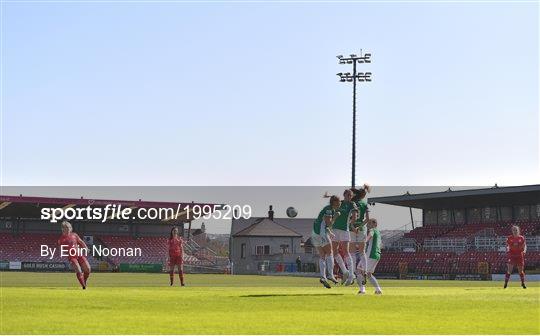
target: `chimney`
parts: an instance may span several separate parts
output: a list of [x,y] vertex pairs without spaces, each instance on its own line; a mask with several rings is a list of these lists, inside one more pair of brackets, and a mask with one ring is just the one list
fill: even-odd
[[274,215],[273,206],[271,205],[270,204],[268,214],[268,218],[273,221],[274,219]]

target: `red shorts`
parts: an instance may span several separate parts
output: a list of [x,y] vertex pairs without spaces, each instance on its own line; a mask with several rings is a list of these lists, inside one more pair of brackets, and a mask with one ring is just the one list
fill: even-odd
[[177,265],[182,265],[183,263],[183,259],[182,255],[177,255],[179,256],[169,256],[169,264],[170,266]]
[[520,266],[524,266],[524,255],[522,254],[517,255],[519,254],[514,255],[512,254],[508,254],[508,256],[507,263],[513,265]]
[[87,263],[87,258],[84,256],[71,256],[67,258],[70,263],[76,262],[80,265]]

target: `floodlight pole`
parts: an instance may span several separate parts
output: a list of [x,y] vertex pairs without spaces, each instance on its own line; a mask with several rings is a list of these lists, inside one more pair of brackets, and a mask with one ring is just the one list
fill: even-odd
[[352,136],[352,166],[351,187],[354,188],[356,184],[355,182],[356,164],[356,94],[356,81],[370,82],[372,73],[370,72],[364,72],[357,73],[356,67],[357,63],[371,63],[371,53],[365,53],[363,56],[361,51],[360,56],[353,54],[348,57],[343,57],[342,55],[336,56],[339,60],[339,64],[353,64],[353,71],[352,75],[349,73],[338,73],[341,82],[353,82],[353,113]]
[[[355,178],[356,156],[356,80],[353,80],[353,113],[352,136],[352,169],[351,188],[355,188]],[[356,78],[356,62],[353,62],[353,78]]]

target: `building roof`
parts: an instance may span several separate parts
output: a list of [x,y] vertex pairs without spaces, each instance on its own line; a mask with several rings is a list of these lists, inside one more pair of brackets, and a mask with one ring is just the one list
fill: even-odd
[[234,234],[233,233],[233,237],[302,237],[302,235],[284,226],[279,224],[272,220],[268,218],[259,218],[256,222],[240,231]]
[[[295,232],[303,236],[303,240],[305,241],[310,238],[313,226],[314,218],[274,218],[273,221],[278,224]],[[254,224],[268,217],[252,217],[248,219],[241,218],[239,219],[233,219],[231,227],[231,236],[234,236],[241,231]]]
[[499,187],[483,188],[460,190],[450,190],[439,192],[415,194],[409,194],[381,197],[375,197],[369,198],[369,203],[379,203],[400,206],[422,209],[436,209],[463,208],[495,206],[530,205],[540,203],[540,185],[527,185],[523,186]]

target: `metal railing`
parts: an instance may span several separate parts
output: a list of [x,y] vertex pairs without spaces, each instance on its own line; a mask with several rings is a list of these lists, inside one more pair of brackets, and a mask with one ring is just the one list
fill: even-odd
[[423,246],[427,251],[455,252],[460,253],[465,251],[468,249],[467,238],[429,238],[424,240]]

